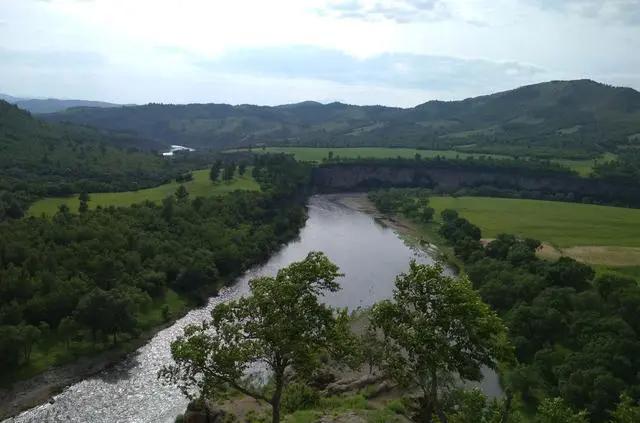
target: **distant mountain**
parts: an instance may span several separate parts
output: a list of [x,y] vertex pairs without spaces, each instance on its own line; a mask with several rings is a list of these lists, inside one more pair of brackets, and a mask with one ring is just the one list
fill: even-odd
[[14,104],[23,109],[35,114],[60,112],[73,107],[94,107],[98,108],[119,107],[122,105],[106,102],[82,100],[50,99],[37,99],[19,98],[0,93],[0,99],[12,104]]
[[460,151],[545,157],[587,158],[624,148],[637,148],[640,143],[640,93],[630,88],[618,88],[587,80],[555,81],[527,86],[504,92],[458,101],[432,101],[407,109],[379,106],[356,106],[340,103],[323,104],[311,101],[274,107],[246,105],[204,104],[172,105],[158,104],[113,108],[75,108],[44,116],[45,119],[75,123],[125,132],[174,144],[217,149],[263,144],[274,145],[359,146],[409,146],[439,149],[455,149]]

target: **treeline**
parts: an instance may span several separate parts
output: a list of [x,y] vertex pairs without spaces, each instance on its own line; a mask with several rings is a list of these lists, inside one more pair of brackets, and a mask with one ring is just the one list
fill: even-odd
[[[488,157],[457,159],[447,159],[439,157],[425,159],[418,155],[413,159],[396,158],[392,159],[334,159],[325,161],[314,173],[314,183],[322,190],[337,189],[333,185],[338,184],[338,189],[345,189],[344,184],[340,186],[341,179],[333,176],[334,172],[344,176],[352,172],[348,180],[353,184],[346,189],[375,189],[389,187],[420,187],[431,188],[434,194],[447,194],[459,196],[484,196],[576,202],[591,204],[605,204],[624,207],[640,207],[640,190],[631,173],[618,177],[608,174],[603,170],[597,171],[592,177],[586,178],[580,177],[573,171],[552,162],[536,160],[520,160],[500,159]],[[614,163],[608,166],[620,166]],[[632,163],[630,169],[635,169]]]
[[279,184],[264,184],[262,192],[236,192],[220,197],[191,199],[184,188],[158,205],[149,202],[126,208],[108,207],[73,215],[64,205],[51,220],[32,217],[0,225],[0,368],[8,374],[30,361],[32,347],[60,350],[60,345],[71,342],[71,346],[99,342],[104,345],[117,341],[119,335],[135,336],[143,326],[138,317],[153,307],[160,307],[167,318],[166,296],[175,292],[192,301],[202,301],[251,265],[264,260],[284,242],[297,234],[305,219],[304,203],[298,200],[298,193],[287,189],[287,177],[296,178],[307,168],[286,157],[265,158],[260,163],[258,174],[269,174],[272,165],[284,173]]
[[485,246],[481,242],[481,230],[452,210],[444,210],[440,234],[453,245],[456,256],[464,261],[466,272],[484,300],[499,312],[509,329],[510,338],[515,347],[518,365],[507,373],[507,386],[516,391],[527,404],[538,405],[544,398],[560,396],[576,410],[586,410],[592,421],[599,422],[607,420],[623,394],[636,399],[640,398],[640,318],[640,288],[634,279],[608,274],[596,277],[592,268],[567,257],[551,262],[538,259],[535,254],[541,242],[531,239],[520,239],[512,235],[502,234]]

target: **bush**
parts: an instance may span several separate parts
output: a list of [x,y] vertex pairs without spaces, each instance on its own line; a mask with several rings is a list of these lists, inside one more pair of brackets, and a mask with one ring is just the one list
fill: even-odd
[[312,408],[317,405],[320,398],[319,392],[307,385],[302,383],[295,382],[288,385],[284,390],[282,400],[282,408],[285,412],[289,413],[299,410]]

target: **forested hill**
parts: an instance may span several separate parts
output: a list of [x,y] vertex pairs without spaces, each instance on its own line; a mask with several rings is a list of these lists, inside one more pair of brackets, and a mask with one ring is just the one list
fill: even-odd
[[11,96],[4,94],[0,94],[0,100],[6,101],[32,113],[50,113],[62,111],[72,107],[119,107],[120,105],[112,103],[96,101],[69,99],[60,99],[50,98],[42,99],[20,98]]
[[[22,193],[19,198],[47,195],[64,195],[84,191],[110,191],[129,190],[162,183],[168,177],[167,164],[157,153],[145,152],[127,146],[136,145],[149,146],[149,142],[136,137],[74,126],[48,123],[36,119],[27,112],[0,100],[0,221],[7,193]],[[159,145],[154,142],[150,145]]]
[[309,102],[273,107],[245,105],[205,104],[173,105],[154,104],[116,108],[74,108],[59,113],[44,115],[46,119],[76,123],[134,133],[161,141],[198,147],[223,148],[246,146],[258,144],[340,146],[415,146],[428,148],[547,157],[584,158],[595,157],[606,151],[614,152],[640,146],[640,93],[630,88],[617,88],[587,80],[556,81],[527,86],[495,94],[451,102],[432,101],[407,109],[378,106],[356,106],[339,103],[324,104]]

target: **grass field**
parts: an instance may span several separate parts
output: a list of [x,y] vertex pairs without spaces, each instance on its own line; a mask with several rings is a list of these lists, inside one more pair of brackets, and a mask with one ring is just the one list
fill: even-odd
[[[360,147],[345,147],[335,148],[313,147],[268,147],[264,148],[255,148],[251,151],[258,153],[284,153],[293,154],[297,160],[304,161],[320,162],[328,157],[329,151],[333,152],[334,157],[347,158],[393,158],[397,157],[408,158],[414,158],[416,153],[425,158],[432,158],[438,156],[450,159],[455,158],[479,157],[482,156],[506,159],[512,157],[505,155],[467,153],[451,150],[425,150],[409,148]],[[588,176],[591,172],[595,163],[605,161],[615,160],[616,155],[611,153],[605,153],[602,157],[592,160],[564,160],[560,159],[552,161],[567,167],[577,172],[582,176]]]
[[251,151],[258,153],[284,153],[293,154],[298,161],[310,161],[319,162],[328,157],[329,152],[333,152],[334,157],[347,158],[394,158],[398,157],[405,158],[414,158],[416,154],[420,154],[424,158],[430,158],[438,156],[446,158],[459,158],[489,156],[499,158],[507,158],[507,156],[474,154],[468,153],[463,153],[451,150],[425,150],[409,148],[360,147],[346,147],[334,148],[312,147],[267,147],[263,149],[259,148],[255,148]]
[[556,249],[559,255],[564,254],[589,263],[613,266],[636,266],[640,264],[640,210],[573,203],[479,197],[432,197],[431,202],[437,213],[447,208],[458,210],[461,215],[480,227],[485,238],[493,238],[500,233],[509,233],[538,239],[549,244]]
[[[90,193],[89,207],[94,208],[98,206],[127,206],[146,201],[158,202],[174,193],[180,184],[173,182],[152,188],[135,191],[103,193]],[[188,191],[191,197],[216,195],[236,190],[259,190],[259,184],[250,176],[252,170],[248,168],[243,176],[237,175],[232,181],[226,182],[219,181],[214,184],[209,178],[209,169],[193,171],[194,179],[183,184]],[[61,204],[67,204],[73,212],[78,210],[79,202],[77,195],[72,197],[61,197],[45,198],[34,203],[27,212],[31,216],[51,215],[55,214]]]
[[589,176],[591,173],[595,164],[605,162],[612,161],[616,159],[618,155],[611,153],[604,153],[601,157],[597,159],[587,160],[564,160],[562,159],[554,160],[554,162],[558,163],[578,172],[582,176]]

